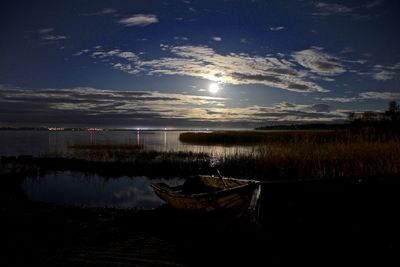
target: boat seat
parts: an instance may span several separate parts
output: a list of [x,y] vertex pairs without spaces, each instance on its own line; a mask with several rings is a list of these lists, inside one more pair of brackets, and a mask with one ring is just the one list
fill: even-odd
[[191,194],[201,193],[218,191],[218,188],[213,187],[209,186],[206,185],[201,177],[202,176],[192,176],[187,179],[183,185],[182,191],[186,193]]

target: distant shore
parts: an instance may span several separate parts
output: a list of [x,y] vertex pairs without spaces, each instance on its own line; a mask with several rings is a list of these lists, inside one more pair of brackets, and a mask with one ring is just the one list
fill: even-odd
[[205,128],[167,128],[163,127],[159,128],[144,127],[122,128],[106,128],[76,127],[72,128],[64,127],[0,127],[0,131],[47,131],[51,132],[56,131],[100,131],[98,132],[105,131],[139,131],[143,132],[156,131],[208,131],[211,129]]

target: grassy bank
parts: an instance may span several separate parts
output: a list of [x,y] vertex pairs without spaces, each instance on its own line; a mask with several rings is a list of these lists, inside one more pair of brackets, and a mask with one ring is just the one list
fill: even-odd
[[392,141],[400,141],[400,136],[392,133],[385,134],[379,133],[372,129],[366,129],[356,133],[345,130],[331,131],[333,130],[305,131],[226,131],[204,132],[187,132],[180,134],[179,139],[182,142],[197,145],[214,145],[237,146],[251,145],[270,144],[289,144],[330,143],[334,142],[345,143],[350,143],[364,141],[375,141],[379,142]]
[[143,145],[129,144],[77,144],[69,146],[69,148],[81,150],[113,150],[130,151],[134,151],[143,149]]
[[95,145],[80,144],[69,147],[73,149],[70,156],[73,158],[91,161],[104,162],[123,162],[139,164],[154,163],[167,163],[172,165],[176,165],[183,162],[194,161],[196,162],[208,160],[209,155],[204,153],[182,152],[172,152],[174,151],[165,152],[145,150],[142,145],[118,144],[101,144]]
[[356,133],[349,131],[296,131],[274,132],[259,132],[255,131],[241,132],[234,131],[203,133],[183,133],[180,137],[181,141],[202,145],[254,145],[250,153],[238,153],[226,155],[221,157],[217,166],[224,174],[229,175],[266,180],[293,179],[320,179],[343,178],[347,177],[364,179],[370,177],[380,177],[400,175],[400,136],[394,132],[386,133],[378,132],[373,129],[365,129]]
[[[161,176],[165,177],[178,176],[183,177],[200,173],[209,174],[216,174],[217,168],[226,176],[264,180],[293,180],[349,178],[353,179],[383,178],[387,177],[400,176],[400,142],[395,138],[367,138],[357,135],[342,139],[337,138],[320,142],[315,140],[312,133],[304,133],[304,136],[288,142],[278,142],[264,143],[245,150],[238,149],[235,153],[231,153],[214,156],[205,153],[148,151],[143,149],[123,149],[107,146],[75,149],[70,158],[62,157],[45,157],[26,159],[14,159],[15,164],[27,163],[40,166],[40,170],[74,170],[94,173],[107,176],[134,175]],[[5,158],[3,162],[9,162],[14,160]],[[297,132],[295,136],[301,136]]]
[[221,161],[217,167],[224,173],[249,178],[256,178],[262,180],[271,180],[290,179],[294,180],[303,179],[360,178],[396,176],[400,175],[400,142],[362,142],[344,143],[335,142],[322,144],[310,143],[300,143],[282,145],[278,144],[265,145],[254,148],[252,152],[248,154],[241,154],[229,155],[222,157]]

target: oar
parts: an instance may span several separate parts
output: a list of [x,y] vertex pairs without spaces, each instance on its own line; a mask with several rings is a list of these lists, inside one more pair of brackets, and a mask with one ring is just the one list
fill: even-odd
[[222,175],[218,169],[216,169],[217,172],[224,185],[225,189],[227,187]]

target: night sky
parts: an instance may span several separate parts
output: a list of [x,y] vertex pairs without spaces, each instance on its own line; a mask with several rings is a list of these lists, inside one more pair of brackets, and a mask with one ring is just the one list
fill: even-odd
[[2,0],[0,7],[0,126],[45,126],[152,127],[250,127],[272,124],[344,121],[350,111],[384,111],[390,100],[400,100],[400,36],[398,26],[400,22],[400,2],[393,0],[349,1],[255,1],[182,0],[178,1],[146,0],[106,1],[102,0],[36,1]]

